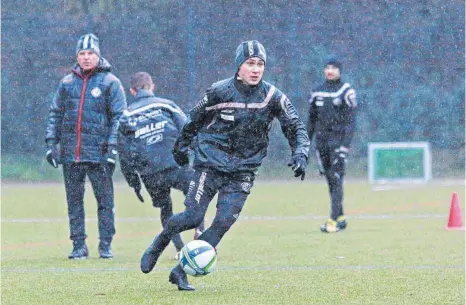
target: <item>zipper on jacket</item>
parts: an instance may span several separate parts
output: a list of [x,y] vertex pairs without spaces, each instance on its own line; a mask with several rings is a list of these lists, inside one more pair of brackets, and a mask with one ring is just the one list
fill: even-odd
[[89,75],[85,75],[83,85],[82,87],[80,101],[78,113],[77,128],[77,141],[75,153],[76,155],[76,162],[79,162],[80,160],[81,137],[81,131],[82,113],[85,95],[86,88]]

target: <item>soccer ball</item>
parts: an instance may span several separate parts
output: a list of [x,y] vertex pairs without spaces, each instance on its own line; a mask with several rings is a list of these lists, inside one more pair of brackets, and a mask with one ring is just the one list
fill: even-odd
[[214,271],[216,264],[217,258],[217,254],[214,248],[210,244],[205,241],[201,240],[193,240],[184,246],[180,252],[181,254],[179,260],[180,265],[186,273],[192,276],[203,276],[208,274]]

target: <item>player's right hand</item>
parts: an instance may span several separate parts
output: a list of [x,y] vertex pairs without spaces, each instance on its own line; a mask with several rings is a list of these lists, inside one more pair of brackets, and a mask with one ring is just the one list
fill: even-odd
[[134,188],[135,193],[141,203],[144,203],[144,199],[141,194],[141,188]]

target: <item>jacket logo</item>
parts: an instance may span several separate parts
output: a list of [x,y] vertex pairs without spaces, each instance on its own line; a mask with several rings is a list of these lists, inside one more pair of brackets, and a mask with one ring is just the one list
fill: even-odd
[[199,183],[197,191],[195,197],[196,202],[199,204],[202,196],[204,193],[204,185],[206,177],[206,172],[202,172],[199,181]]
[[146,139],[146,145],[150,145],[161,142],[163,139],[163,135],[164,134],[160,133],[158,134],[157,134]]
[[188,191],[186,195],[186,197],[189,197],[192,192],[193,192],[196,185],[196,183],[195,182],[191,180],[189,186]]
[[148,124],[141,128],[135,131],[135,138],[140,138],[138,137],[145,138],[152,135],[153,135],[157,133],[163,133],[164,131],[165,125],[169,122],[165,121],[155,123],[153,122],[149,124]]
[[96,98],[98,97],[102,94],[101,90],[97,87],[91,90],[91,92],[92,96]]
[[229,121],[233,121],[235,120],[233,115],[230,115],[220,114],[220,117],[225,120]]
[[323,106],[324,105],[324,101],[322,100],[318,100],[315,102],[316,106]]
[[335,106],[339,106],[343,103],[342,102],[341,98],[338,97],[333,99],[333,103]]

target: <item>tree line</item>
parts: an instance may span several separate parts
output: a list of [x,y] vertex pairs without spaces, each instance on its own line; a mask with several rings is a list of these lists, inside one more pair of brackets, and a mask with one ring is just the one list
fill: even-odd
[[[464,2],[455,0],[442,3],[434,0],[412,1],[339,1],[335,0],[295,1],[263,0],[251,5],[242,5],[236,2],[218,1],[209,2],[164,0],[160,1],[87,0],[75,1],[28,1],[26,10],[23,1],[10,0],[2,2],[2,154],[20,154],[24,156],[41,156],[44,152],[44,130],[50,101],[60,79],[69,72],[75,60],[75,44],[81,33],[92,32],[101,38],[101,54],[112,64],[114,73],[120,78],[127,89],[131,73],[145,70],[154,76],[157,95],[174,100],[187,112],[213,82],[233,75],[235,50],[242,40],[257,39],[265,45],[268,55],[265,79],[281,88],[290,97],[305,121],[310,90],[322,81],[323,60],[328,53],[337,53],[343,60],[343,78],[353,84],[357,91],[359,104],[358,125],[353,146],[353,154],[364,157],[368,142],[393,141],[430,141],[434,148],[464,150]],[[277,139],[271,159],[283,157],[284,139],[273,130],[271,137]]]

